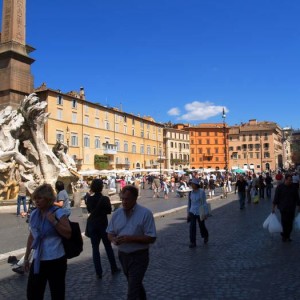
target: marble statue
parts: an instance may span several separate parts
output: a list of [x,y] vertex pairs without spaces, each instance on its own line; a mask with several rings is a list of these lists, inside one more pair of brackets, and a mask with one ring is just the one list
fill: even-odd
[[9,106],[0,111],[0,200],[15,199],[18,192],[18,182],[23,178],[29,194],[39,185],[45,182],[54,185],[58,179],[70,184],[78,180],[79,177],[74,160],[67,154],[68,146],[61,142],[57,142],[51,150],[44,139],[44,125],[48,119],[49,113],[46,112],[47,102],[39,99],[35,93],[25,97],[18,110],[14,110]]

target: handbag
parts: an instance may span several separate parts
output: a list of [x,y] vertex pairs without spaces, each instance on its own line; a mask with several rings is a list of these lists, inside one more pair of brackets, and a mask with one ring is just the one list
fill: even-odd
[[[71,237],[68,239],[60,235],[61,237],[65,252],[66,259],[70,259],[79,256],[80,254],[83,250],[83,240],[79,223],[71,221],[68,219],[71,229]],[[53,212],[54,214],[56,210],[57,210],[61,208],[56,208]],[[56,217],[55,215],[56,220],[59,221]]]

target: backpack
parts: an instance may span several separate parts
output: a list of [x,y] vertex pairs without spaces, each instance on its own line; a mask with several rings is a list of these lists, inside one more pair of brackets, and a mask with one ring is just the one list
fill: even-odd
[[[83,250],[83,240],[79,223],[71,221],[68,218],[71,229],[71,237],[68,239],[64,237],[61,236],[62,241],[67,259],[70,259],[79,256],[80,254]],[[54,209],[54,213],[55,211],[60,208]]]

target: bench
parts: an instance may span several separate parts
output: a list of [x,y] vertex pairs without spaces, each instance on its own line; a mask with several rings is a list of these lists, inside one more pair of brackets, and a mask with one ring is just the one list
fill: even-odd
[[111,201],[112,211],[114,211],[121,206],[122,202],[123,201],[117,200],[111,200],[110,203]]

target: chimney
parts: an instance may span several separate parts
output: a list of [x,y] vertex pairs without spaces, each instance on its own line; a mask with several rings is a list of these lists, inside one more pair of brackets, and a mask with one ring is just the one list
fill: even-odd
[[80,99],[86,100],[85,99],[85,92],[83,87],[80,87],[80,93],[79,91]]

